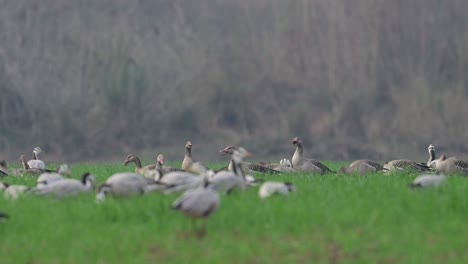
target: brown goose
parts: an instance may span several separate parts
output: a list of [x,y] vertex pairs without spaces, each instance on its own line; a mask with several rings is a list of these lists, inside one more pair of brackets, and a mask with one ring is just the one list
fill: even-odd
[[140,159],[134,154],[129,154],[123,163],[124,166],[126,166],[130,163],[135,163],[135,172],[146,177],[153,178],[157,175],[159,175],[159,173],[156,168],[157,166],[156,164],[148,165],[144,167],[143,168]]
[[192,145],[191,141],[187,141],[185,145],[185,155],[181,165],[182,170],[187,171],[191,171],[191,167],[193,163],[193,161],[191,155]]
[[426,165],[421,163],[417,163],[411,160],[401,159],[397,160],[395,160],[387,162],[384,163],[383,168],[387,170],[392,172],[405,171],[405,170],[421,172],[429,171],[431,169]]
[[156,159],[156,164],[158,169],[164,174],[169,172],[178,171],[182,171],[182,170],[177,168],[165,165],[164,164],[164,156],[163,154],[159,154]]
[[444,154],[440,158],[435,160],[431,162],[431,166],[439,172],[445,174],[454,174],[458,173],[461,174],[468,175],[468,162],[464,160],[460,159],[456,157],[447,158]]
[[364,174],[371,173],[384,170],[383,166],[379,163],[375,161],[366,159],[361,159],[363,160],[357,160],[353,162],[348,166],[345,166],[341,167],[339,172],[342,173],[347,174],[351,174],[355,173]]
[[36,168],[30,168],[28,164],[25,160],[24,157],[25,159],[24,155],[21,155],[20,157],[20,161],[23,167],[22,174],[22,175],[29,174],[27,175],[37,176],[45,172],[49,172],[48,170]]
[[299,171],[306,172],[321,173],[319,174],[334,173],[331,170],[318,160],[304,158],[303,155],[303,144],[302,140],[298,137],[295,137],[292,141],[293,144],[296,148],[292,158],[292,162],[293,168]]
[[[246,162],[241,162],[240,165],[244,173],[254,173],[256,172],[272,174],[277,174],[281,172],[263,165],[250,163]],[[229,146],[219,151],[222,154],[228,154],[232,155],[234,151],[240,149],[234,146]],[[228,168],[229,171],[233,171],[233,165],[232,158]]]

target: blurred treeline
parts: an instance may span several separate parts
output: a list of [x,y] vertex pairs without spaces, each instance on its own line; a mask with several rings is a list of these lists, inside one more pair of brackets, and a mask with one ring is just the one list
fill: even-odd
[[427,144],[432,143],[448,153],[468,153],[468,2],[464,0],[290,0],[98,0],[65,1],[61,0],[2,0],[0,6],[0,155],[14,159],[22,152],[30,152],[35,145],[41,146],[49,155],[76,160],[123,158],[129,152],[157,154],[163,150],[170,158],[182,158],[185,141],[190,138],[194,144],[194,156],[215,159],[217,150],[224,145],[238,144],[246,146],[257,154],[257,159],[281,158],[292,154],[291,138],[303,136],[308,156],[324,159],[349,159],[363,157],[386,159],[397,157],[426,159]]

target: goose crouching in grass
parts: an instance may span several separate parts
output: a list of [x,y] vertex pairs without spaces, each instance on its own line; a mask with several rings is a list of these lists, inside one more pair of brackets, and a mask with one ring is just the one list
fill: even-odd
[[423,172],[430,171],[430,168],[426,166],[428,165],[417,163],[411,160],[401,159],[397,160],[394,160],[384,163],[383,168],[390,172],[400,172],[404,171]]
[[202,182],[203,178],[202,176],[183,171],[177,171],[173,172],[170,172],[161,176],[156,181],[164,185],[162,192],[165,194],[169,194],[171,193],[184,191],[190,189],[197,188]]
[[83,193],[87,192],[91,192],[94,190],[95,180],[95,176],[89,173],[84,173],[80,181],[75,179],[65,179],[54,182],[40,189],[35,189],[34,194],[42,196],[52,196],[58,198],[73,196]]
[[3,192],[4,198],[8,200],[15,200],[19,198],[22,194],[30,190],[30,187],[22,185],[10,185],[6,183],[1,182],[0,185],[0,190],[4,191]]
[[71,173],[68,165],[66,164],[61,164],[58,169],[56,173],[43,173],[38,177],[37,182],[37,188],[42,188],[54,182],[65,179],[65,177],[69,178],[71,177]]
[[444,175],[435,175],[426,174],[418,176],[415,180],[414,180],[410,186],[412,188],[420,188],[433,187],[437,187],[441,184],[446,180],[446,176]]
[[108,178],[105,183],[101,184],[98,188],[96,198],[97,202],[103,202],[108,194],[117,197],[128,197],[134,195],[142,195],[146,193],[162,189],[163,184],[157,182],[153,179],[147,178],[141,175],[133,173],[117,173]]
[[[278,171],[262,164],[256,164],[245,162],[240,162],[239,164],[244,173],[258,173],[273,174],[277,174],[281,172],[279,171]],[[222,154],[228,154],[232,155],[232,154],[234,150],[238,150],[240,148],[233,146],[229,146],[219,151]],[[232,161],[228,166],[228,171],[233,171],[233,166]]]
[[360,174],[362,175],[375,172],[384,170],[382,165],[379,163],[372,160],[363,159],[361,160],[357,160],[353,162],[348,166],[345,166],[341,167],[339,172],[345,174]]
[[38,157],[39,154],[42,153],[42,149],[40,147],[36,147],[33,149],[32,160],[27,161],[29,168],[34,169],[38,169],[45,170],[46,168],[45,163],[41,160]]
[[22,165],[23,166],[23,170],[21,171],[21,175],[26,175],[37,176],[43,173],[48,172],[54,172],[51,170],[36,168],[30,168],[28,164],[25,162],[24,155],[21,155],[20,158],[20,162]]
[[200,235],[206,235],[206,219],[211,215],[219,208],[220,202],[220,198],[218,192],[217,192],[211,188],[210,183],[207,176],[204,176],[201,184],[198,188],[189,190],[183,193],[177,200],[172,203],[172,209],[179,211],[183,213],[192,219],[193,226],[197,218],[201,218],[203,222],[202,227],[200,231]]
[[462,174],[466,176],[468,175],[468,162],[464,160],[460,159],[456,157],[447,158],[444,154],[440,158],[435,160],[431,162],[431,167],[443,174],[449,175],[452,174]]
[[130,163],[135,163],[135,173],[142,175],[149,178],[154,178],[157,173],[157,165],[155,164],[149,165],[142,167],[141,160],[134,154],[129,154],[123,163],[124,166],[126,166]]
[[292,158],[292,164],[294,169],[301,172],[310,172],[320,174],[334,173],[329,168],[319,161],[314,159],[308,159],[303,157],[304,150],[303,149],[303,144],[302,140],[298,137],[295,137],[292,141],[293,144],[296,148]]
[[264,182],[259,189],[259,196],[262,200],[263,199],[267,198],[273,195],[287,195],[291,192],[295,191],[296,190],[295,186],[291,183],[287,182]]

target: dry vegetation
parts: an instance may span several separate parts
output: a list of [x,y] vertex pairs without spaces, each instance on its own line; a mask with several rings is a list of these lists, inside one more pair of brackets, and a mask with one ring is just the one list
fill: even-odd
[[101,157],[129,151],[163,149],[171,154],[170,146],[177,146],[181,157],[184,142],[189,138],[200,145],[206,143],[217,146],[242,143],[261,156],[279,158],[293,151],[289,140],[294,136],[303,136],[310,147],[309,153],[317,158],[346,159],[367,156],[380,160],[393,155],[422,158],[429,142],[453,152],[468,152],[460,142],[468,142],[468,134],[465,130],[468,117],[468,48],[468,5],[465,0],[394,0],[306,0],[302,1],[262,0],[257,1],[203,0],[180,1],[170,0],[43,1],[23,0],[19,1],[0,1],[0,146],[3,156],[14,157],[36,145],[68,158]]

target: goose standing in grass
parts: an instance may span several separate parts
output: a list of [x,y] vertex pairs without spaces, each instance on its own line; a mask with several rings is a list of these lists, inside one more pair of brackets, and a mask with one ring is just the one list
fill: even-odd
[[23,167],[22,174],[22,175],[29,174],[27,175],[37,176],[45,172],[47,172],[47,170],[38,168],[30,168],[28,164],[28,163],[25,162],[24,155],[21,155],[20,157],[20,161]]
[[345,166],[341,167],[339,172],[345,174],[352,174],[357,173],[362,175],[364,174],[373,173],[375,172],[384,170],[383,166],[379,163],[375,161],[366,159],[361,159],[363,160],[357,160],[353,162],[348,166]]
[[259,189],[259,196],[262,200],[263,199],[267,198],[273,195],[287,195],[291,192],[295,191],[296,189],[294,185],[292,183],[288,182],[264,182]]
[[158,170],[164,174],[169,172],[178,171],[182,171],[182,170],[177,168],[165,165],[164,164],[164,156],[163,154],[159,154],[156,159],[156,163]]
[[244,191],[250,181],[253,184],[256,180],[250,176],[248,180],[242,169],[241,164],[242,160],[253,155],[242,147],[241,148],[237,148],[232,151],[230,163],[232,167],[232,171],[220,171],[210,178],[210,183],[213,189],[220,192],[230,193],[234,188],[238,188]]
[[[281,172],[265,166],[260,164],[256,164],[245,162],[240,162],[241,169],[242,169],[244,173],[260,173],[277,174]],[[222,154],[232,154],[234,150],[240,149],[237,147],[233,146],[229,146],[219,151]],[[232,161],[228,166],[228,171],[233,171],[233,166]]]
[[153,164],[142,167],[141,160],[134,154],[129,154],[123,163],[124,166],[126,166],[130,163],[135,163],[135,171],[136,173],[144,176],[150,178],[154,178],[157,173],[158,175],[158,172],[156,168],[158,166],[155,164]]
[[163,188],[161,187],[164,185],[154,180],[135,173],[117,173],[108,178],[105,183],[101,184],[98,188],[96,198],[97,201],[100,202],[105,200],[106,195],[110,194],[116,197],[126,197],[134,195],[142,195],[149,192],[158,190]]
[[434,161],[436,159],[435,148],[431,143],[428,147],[429,159],[426,165],[429,167],[431,166],[432,161]]
[[437,175],[425,174],[419,176],[414,180],[410,186],[412,188],[418,188],[433,187],[437,187],[446,180],[446,176],[444,175]]
[[185,145],[185,155],[181,165],[182,170],[185,171],[198,174],[200,172],[195,169],[200,167],[200,163],[195,167],[193,167],[194,162],[195,163],[192,158],[192,148],[193,146],[191,141],[187,141]]
[[394,160],[387,162],[384,163],[383,168],[391,172],[412,171],[419,172],[423,172],[430,171],[430,168],[426,165],[421,163],[417,163],[411,160],[401,159],[397,160]]
[[80,181],[75,179],[65,179],[57,181],[47,185],[47,186],[40,189],[35,189],[34,192],[35,194],[43,196],[53,196],[59,198],[71,196],[75,196],[81,193],[93,191],[95,183],[95,176],[89,173],[84,173]]
[[203,222],[202,224],[202,228],[200,231],[200,235],[206,235],[206,219],[211,215],[219,208],[220,202],[220,198],[218,192],[212,189],[210,183],[207,176],[204,176],[202,183],[198,188],[189,190],[183,193],[177,200],[172,203],[172,209],[177,210],[183,213],[192,219],[193,226],[197,218],[201,218]]
[[468,162],[464,160],[460,159],[456,157],[447,158],[445,155],[441,155],[441,157],[431,162],[431,167],[438,171],[439,172],[447,175],[460,173],[458,174],[461,174],[468,175]]
[[5,160],[1,160],[0,163],[0,176],[8,176],[8,171],[7,164]]
[[0,182],[0,190],[2,190],[4,195],[4,198],[10,200],[15,200],[19,198],[22,194],[30,190],[30,187],[23,185],[10,185],[6,183],[2,182]]
[[46,168],[45,163],[41,160],[38,157],[39,154],[42,153],[42,149],[39,147],[35,147],[33,150],[32,156],[32,160],[30,160],[27,162],[28,166],[32,169],[40,169],[45,170]]
[[292,141],[293,144],[296,148],[292,158],[292,162],[293,168],[297,170],[298,171],[305,172],[309,172],[322,174],[333,173],[329,168],[319,161],[314,159],[308,159],[303,157],[304,150],[303,149],[303,144],[302,140],[298,137],[295,137]]
[[66,164],[61,164],[55,173],[43,173],[38,177],[37,182],[37,188],[42,188],[53,182],[65,179],[66,178],[64,177],[69,178],[71,177],[71,173],[68,165]]

